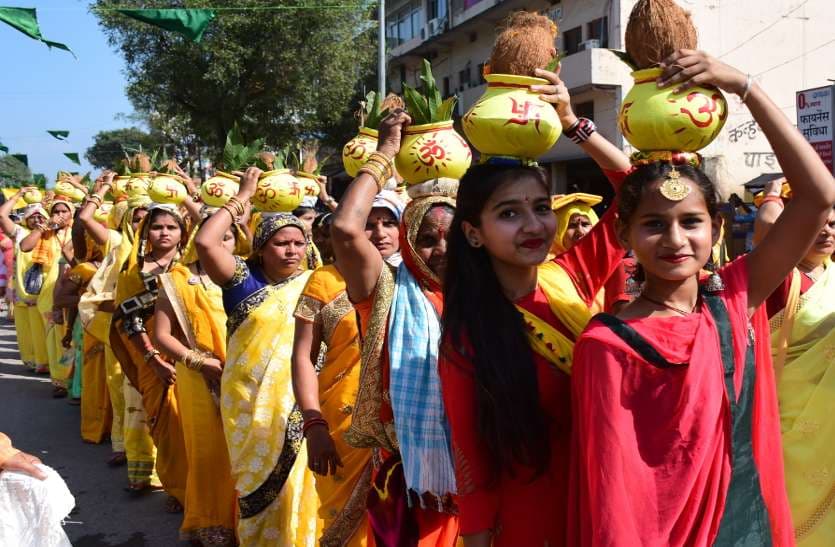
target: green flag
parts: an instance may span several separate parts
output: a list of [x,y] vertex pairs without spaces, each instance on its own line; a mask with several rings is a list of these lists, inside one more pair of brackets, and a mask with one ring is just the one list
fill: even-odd
[[7,146],[0,144],[0,151],[3,151],[4,153],[8,153],[9,150]]
[[74,163],[78,165],[80,165],[80,161],[79,154],[77,153],[64,153],[65,156]]
[[12,157],[16,158],[19,161],[28,167],[28,156],[25,154],[12,154]]
[[59,140],[63,140],[67,138],[69,134],[69,131],[65,130],[47,130],[47,133]]
[[32,8],[6,7],[0,7],[0,21],[4,22],[33,39],[41,41],[50,48],[55,47],[70,52],[75,58],[75,55],[69,47],[64,44],[47,40],[42,36],[37,19],[36,9]]
[[200,42],[208,25],[216,16],[215,11],[208,9],[116,9],[119,13],[157,27],[181,34],[196,43]]

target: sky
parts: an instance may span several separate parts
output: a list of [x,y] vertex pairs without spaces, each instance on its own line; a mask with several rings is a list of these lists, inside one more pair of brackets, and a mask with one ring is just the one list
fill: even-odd
[[[130,126],[130,122],[117,119],[118,114],[131,114],[132,109],[124,90],[124,63],[119,53],[110,47],[95,15],[88,12],[88,2],[81,0],[17,0],[15,7],[36,8],[42,34],[48,40],[64,43],[72,49],[79,59],[60,49],[50,49],[44,44],[30,38],[0,21],[0,51],[3,55],[3,77],[0,83],[0,142],[9,148],[10,153],[27,154],[32,173],[44,173],[48,181],[53,181],[58,170],[86,172],[93,169],[84,159],[85,150],[92,145],[94,135],[102,130]],[[66,141],[59,141],[48,134],[46,130],[67,130],[71,133]],[[78,152],[82,161],[81,169],[63,156],[63,152]]]

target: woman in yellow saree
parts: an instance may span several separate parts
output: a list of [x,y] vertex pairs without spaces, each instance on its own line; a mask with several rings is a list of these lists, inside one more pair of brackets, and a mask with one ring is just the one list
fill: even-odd
[[62,198],[53,198],[48,205],[50,217],[48,224],[38,224],[20,243],[20,250],[24,252],[32,252],[32,266],[26,273],[32,272],[34,267],[40,270],[40,279],[37,301],[37,308],[43,322],[46,335],[45,342],[51,379],[54,386],[53,396],[58,398],[67,396],[67,382],[72,370],[72,360],[62,360],[63,350],[61,342],[64,336],[66,326],[61,315],[53,311],[53,299],[56,282],[72,258],[72,249],[70,229],[74,210],[74,205]]
[[[184,442],[177,401],[173,387],[175,376],[174,365],[164,360],[150,340],[154,329],[153,311],[159,288],[157,276],[168,271],[179,259],[184,223],[175,207],[155,204],[151,207],[140,228],[128,260],[119,276],[115,302],[117,307],[113,316],[110,336],[111,346],[128,380],[139,391],[147,418],[147,423],[156,451],[156,471],[169,497],[166,510],[173,512],[180,510],[185,497],[185,487],[187,471]],[[147,462],[153,468],[154,462]]]
[[[785,478],[797,544],[802,547],[821,547],[831,545],[835,532],[835,482],[831,474],[835,466],[835,425],[831,419],[832,395],[835,391],[835,269],[830,258],[835,250],[835,209],[833,209],[811,249],[780,287],[765,302],[770,318],[772,353],[777,381],[779,407],[782,431]],[[780,185],[773,185],[760,208],[755,228],[755,241],[759,241],[783,210]]]
[[20,251],[19,244],[37,225],[45,223],[47,216],[46,212],[40,204],[33,204],[26,207],[23,214],[23,225],[19,225],[12,221],[9,215],[18,200],[29,187],[23,187],[0,206],[0,228],[14,243],[14,268],[11,276],[15,294],[14,315],[15,325],[22,362],[29,368],[39,373],[48,372],[48,362],[44,340],[43,324],[36,306],[37,296],[26,292],[24,281],[25,272],[32,266],[31,253]]
[[223,234],[245,213],[245,205],[253,194],[261,170],[250,167],[242,177],[238,195],[203,224],[195,239],[200,261],[213,281],[223,288],[223,299],[228,318],[228,337],[226,364],[221,381],[221,410],[234,481],[238,492],[240,516],[237,529],[241,544],[248,546],[314,546],[318,537],[319,521],[317,514],[318,504],[313,475],[306,467],[306,450],[302,443],[302,417],[296,405],[291,385],[291,355],[294,332],[293,314],[297,300],[311,272],[302,269],[309,247],[304,225],[291,214],[262,215],[255,231],[252,259],[248,262],[225,249],[221,242]]
[[[323,419],[322,427],[310,427],[306,435],[309,468],[316,473],[316,486],[321,505],[319,513],[324,522],[320,545],[366,546],[367,542],[366,498],[371,488],[371,449],[350,447],[342,437],[349,428],[359,385],[360,369],[359,333],[356,314],[347,294],[345,281],[336,263],[314,270],[299,300],[295,313],[296,321],[293,362],[293,385],[304,419]],[[399,252],[399,223],[403,205],[389,192],[376,197],[366,224],[366,234],[386,261]],[[315,364],[323,358],[317,377]]]
[[[176,391],[182,423],[188,467],[183,520],[180,530],[180,540],[204,546],[235,546],[236,498],[218,401],[221,375],[226,357],[226,315],[223,308],[221,289],[209,279],[197,258],[192,241],[186,248],[183,260],[159,278],[161,288],[154,315],[155,321],[154,344],[176,363]],[[231,229],[223,235],[223,244],[231,252],[241,254],[245,249],[236,249],[235,231]]]

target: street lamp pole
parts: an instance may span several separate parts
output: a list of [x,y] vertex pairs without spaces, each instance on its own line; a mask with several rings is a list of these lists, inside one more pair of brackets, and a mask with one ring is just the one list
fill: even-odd
[[385,19],[385,0],[379,0],[378,9],[378,23],[379,25],[378,34],[378,92],[381,100],[385,97],[386,93],[386,42]]

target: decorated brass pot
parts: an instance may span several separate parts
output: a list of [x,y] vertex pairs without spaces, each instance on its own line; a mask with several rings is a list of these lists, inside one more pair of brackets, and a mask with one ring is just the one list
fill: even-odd
[[395,158],[396,167],[398,172],[408,184],[419,184],[428,180],[439,178],[460,179],[470,166],[473,155],[467,143],[453,128],[453,122],[451,120],[429,124],[410,126],[405,129],[400,150]]
[[117,199],[127,195],[127,184],[131,177],[129,176],[116,176],[113,181],[111,189],[111,193],[113,197]]
[[556,111],[552,105],[540,99],[538,93],[530,91],[530,85],[548,85],[548,81],[540,78],[503,74],[491,74],[484,76],[488,83],[486,91],[463,117],[463,129],[470,142],[482,155],[481,162],[493,156],[500,156],[534,160],[554,146],[562,131],[562,127]]
[[188,192],[184,183],[180,177],[173,175],[157,175],[152,180],[148,188],[148,195],[155,203],[161,203],[179,205],[188,197]]
[[145,173],[133,173],[125,185],[125,192],[129,198],[148,194],[148,189],[150,185],[149,175]]
[[104,202],[101,206],[96,209],[93,216],[95,220],[101,223],[105,224],[108,222],[110,214],[113,209],[114,205],[112,202]]
[[80,202],[86,196],[85,192],[66,181],[62,180],[55,183],[54,192],[56,195],[64,197],[68,199],[72,202]]
[[215,175],[206,180],[201,187],[201,200],[207,205],[213,207],[220,207],[227,203],[229,199],[237,194],[239,189],[239,177],[220,171],[216,171]]
[[291,173],[289,169],[279,169],[263,173],[258,181],[255,194],[251,199],[253,205],[263,212],[291,212],[300,206],[304,196],[302,185]]
[[358,171],[364,164],[372,152],[376,151],[378,135],[378,130],[363,127],[356,136],[347,143],[343,148],[342,155],[344,167],[349,176],[355,177]]
[[680,93],[674,93],[675,86],[658,88],[656,81],[661,73],[661,68],[651,68],[633,72],[634,86],[625,98],[619,116],[619,128],[629,143],[640,151],[667,150],[695,152],[709,145],[722,130],[728,114],[727,102],[719,89],[696,86]]
[[43,195],[41,191],[37,189],[33,189],[25,191],[22,197],[25,202],[28,204],[42,203],[43,199]]
[[296,177],[302,185],[303,191],[305,197],[318,197],[320,192],[320,187],[318,183],[318,176],[314,174],[301,171],[296,171]]

